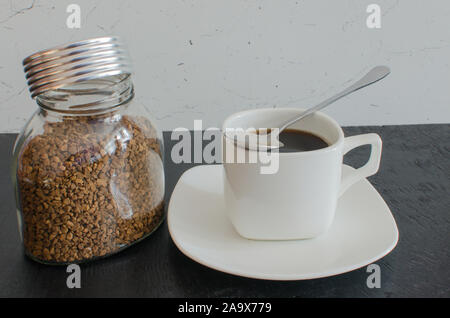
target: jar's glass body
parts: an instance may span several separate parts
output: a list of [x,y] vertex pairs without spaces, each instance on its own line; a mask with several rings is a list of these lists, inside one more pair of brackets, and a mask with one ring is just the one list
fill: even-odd
[[164,180],[162,136],[149,119],[144,109],[132,101],[133,91],[129,77],[108,83],[84,83],[82,87],[78,86],[67,89],[53,91],[38,99],[39,109],[30,120],[17,139],[14,151],[13,173],[16,191],[19,225],[26,254],[35,260],[46,263],[61,264],[81,262],[113,254],[148,236],[160,225],[164,218]]

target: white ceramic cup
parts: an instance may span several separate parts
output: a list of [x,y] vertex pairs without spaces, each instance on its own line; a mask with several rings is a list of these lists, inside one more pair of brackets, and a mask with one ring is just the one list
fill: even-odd
[[[288,153],[279,153],[279,170],[273,174],[261,174],[262,163],[236,163],[223,161],[224,171],[224,195],[226,211],[231,222],[238,233],[245,238],[260,240],[285,240],[314,238],[326,232],[333,222],[338,198],[354,183],[377,172],[380,164],[382,145],[380,137],[373,133],[346,137],[337,122],[323,113],[318,112],[288,127],[313,133],[326,141],[330,146],[312,151]],[[271,108],[245,111],[231,115],[224,121],[223,131],[230,128],[270,128],[267,124],[275,116],[291,117],[303,111],[299,109],[283,108],[275,109]],[[370,157],[365,165],[353,171],[341,179],[343,156],[351,150],[362,145],[371,145]],[[224,149],[238,150],[229,138],[222,137]],[[248,155],[252,150],[241,150]]]

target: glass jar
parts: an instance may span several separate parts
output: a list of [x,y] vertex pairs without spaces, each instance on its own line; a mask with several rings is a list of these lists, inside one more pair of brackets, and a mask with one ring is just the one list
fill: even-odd
[[103,38],[74,43],[63,47],[40,52],[24,60],[30,90],[39,107],[17,138],[14,150],[13,178],[15,183],[18,219],[25,251],[28,256],[39,262],[55,264],[77,263],[113,254],[147,237],[161,224],[165,216],[164,201],[163,143],[160,133],[151,122],[145,108],[133,102],[134,92],[127,60],[122,47],[116,38]]

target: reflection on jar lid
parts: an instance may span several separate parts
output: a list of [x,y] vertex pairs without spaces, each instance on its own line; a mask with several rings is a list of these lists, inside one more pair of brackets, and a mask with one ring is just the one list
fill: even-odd
[[44,92],[57,89],[70,84],[82,82],[105,77],[132,73],[131,62],[124,46],[117,37],[102,37],[73,43],[37,52],[29,56],[23,60],[23,64],[31,97],[34,98]]

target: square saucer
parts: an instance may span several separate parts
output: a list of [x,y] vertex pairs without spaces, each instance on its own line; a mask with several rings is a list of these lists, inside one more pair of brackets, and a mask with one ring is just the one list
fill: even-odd
[[[173,241],[182,253],[197,262],[213,269],[240,276],[259,279],[274,280],[298,280],[320,278],[348,272],[370,264],[383,257],[394,249],[398,240],[398,230],[394,219],[386,203],[372,185],[365,179],[358,182],[345,192],[339,200],[334,221],[328,232],[314,239],[283,241],[258,241],[245,239],[236,232],[225,214],[223,191],[223,165],[205,165],[192,168],[184,173],[179,180],[171,197],[168,210],[168,228]],[[354,169],[343,165],[343,175]]]

